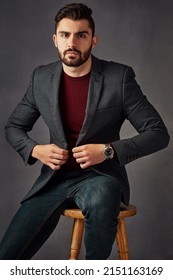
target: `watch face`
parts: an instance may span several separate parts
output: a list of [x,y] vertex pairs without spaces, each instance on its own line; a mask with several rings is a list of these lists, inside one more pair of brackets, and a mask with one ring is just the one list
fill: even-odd
[[108,157],[110,157],[112,154],[112,148],[108,147],[105,152]]
[[112,159],[114,155],[114,151],[113,151],[112,147],[108,146],[105,148],[105,152],[104,153],[106,158],[108,159]]

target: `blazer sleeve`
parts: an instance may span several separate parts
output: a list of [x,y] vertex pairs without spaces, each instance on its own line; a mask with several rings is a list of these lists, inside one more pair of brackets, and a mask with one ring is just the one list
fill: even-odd
[[129,120],[138,133],[137,135],[131,138],[127,139],[123,139],[112,143],[118,157],[120,165],[124,165],[140,157],[148,155],[164,148],[168,145],[169,141],[169,137],[167,129],[160,116],[156,110],[149,102],[142,92],[140,88],[135,79],[135,75],[133,70],[131,67],[127,67],[124,76],[122,84],[123,111],[126,119]]
[[35,163],[36,159],[30,157],[31,152],[33,148],[33,147],[38,144],[28,135],[28,132],[33,129],[32,128],[34,124],[37,120],[39,118],[40,114],[34,100],[34,77],[35,71],[34,71],[28,88],[25,95],[22,100],[17,106],[8,120],[5,130],[6,139],[11,145],[20,155],[24,161],[25,165]]

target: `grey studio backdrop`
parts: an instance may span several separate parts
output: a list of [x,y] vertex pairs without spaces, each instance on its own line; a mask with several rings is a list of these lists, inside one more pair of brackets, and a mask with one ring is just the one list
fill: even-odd
[[[39,174],[40,166],[38,162],[33,166],[25,167],[20,157],[7,143],[4,136],[4,126],[16,103],[20,101],[28,85],[32,71],[36,66],[57,60],[57,54],[52,42],[52,37],[54,30],[54,17],[58,9],[71,1],[21,0],[1,0],[0,5],[0,116],[0,213],[0,238],[2,237],[13,215],[19,206],[19,203]],[[139,83],[143,91],[161,114],[168,128],[170,136],[172,137],[173,81],[173,2],[168,0],[101,0],[85,0],[86,4],[92,7],[96,25],[96,31],[100,38],[99,43],[94,52],[96,56],[108,60],[112,60],[130,65],[134,68]],[[130,251],[130,259],[173,259],[173,185],[172,181],[173,167],[173,150],[171,141],[168,148],[157,153],[132,162],[126,166],[131,186],[131,202],[137,206],[138,212],[136,216],[126,220]],[[72,225],[72,220],[62,217],[59,225],[49,239],[33,259],[67,259]],[[41,143],[48,143],[48,130],[40,118],[31,135]],[[120,137],[130,137],[136,133],[129,124],[125,123]],[[110,259],[118,259],[117,250],[115,242]],[[80,259],[85,259],[85,252],[83,244]]]

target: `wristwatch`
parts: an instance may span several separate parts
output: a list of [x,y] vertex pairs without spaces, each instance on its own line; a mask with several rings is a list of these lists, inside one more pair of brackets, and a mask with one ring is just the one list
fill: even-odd
[[112,159],[114,156],[114,151],[110,144],[105,144],[104,153],[106,159]]

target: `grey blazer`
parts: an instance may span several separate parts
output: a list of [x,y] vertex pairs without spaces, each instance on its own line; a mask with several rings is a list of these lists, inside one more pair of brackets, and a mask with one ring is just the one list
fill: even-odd
[[[112,143],[116,153],[116,157],[111,160],[107,160],[99,164],[91,167],[96,172],[110,176],[120,183],[123,195],[122,199],[125,204],[129,204],[129,185],[125,167],[126,164],[136,159],[147,155],[166,147],[169,141],[169,136],[166,128],[160,116],[143,94],[139,86],[135,80],[135,75],[131,67],[117,63],[100,60],[92,55],[92,66],[85,119],[77,141],[75,146],[91,143]],[[59,105],[59,90],[62,67],[62,63],[59,61],[54,63],[36,68],[33,73],[27,92],[10,117],[6,126],[6,137],[9,142],[22,157],[26,165],[35,163],[36,159],[31,157],[31,152],[36,143],[28,134],[39,117],[42,117],[49,129],[50,133],[50,143],[53,143],[67,150],[68,146],[65,137],[61,120]],[[60,171],[54,171],[44,164],[40,175],[23,201],[35,195],[41,189],[47,185],[56,172],[57,176]],[[128,119],[137,131],[137,135],[131,138],[121,140],[119,135],[121,127],[125,119]]]

